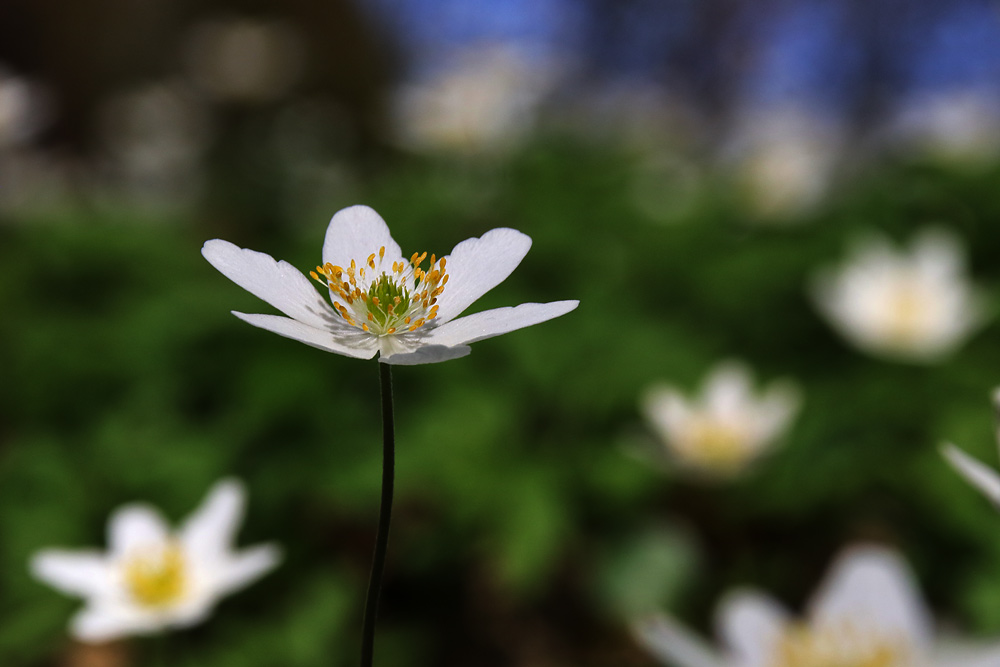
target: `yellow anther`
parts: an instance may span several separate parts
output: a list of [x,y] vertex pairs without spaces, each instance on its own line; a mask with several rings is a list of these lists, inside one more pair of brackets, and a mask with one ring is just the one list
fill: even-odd
[[401,299],[399,296],[395,296],[397,297],[394,297],[394,303],[395,305],[399,305],[400,302],[401,304]]
[[369,257],[367,261],[368,266],[373,269],[375,268],[375,264],[374,261],[376,254],[372,253]]
[[376,298],[373,295],[372,300],[373,305],[377,306],[380,305],[380,301],[377,296]]
[[388,334],[392,334],[396,332],[397,329],[394,327],[390,327],[387,331],[386,333]]
[[379,250],[379,256],[380,260],[384,258],[385,250],[385,246],[381,246]]
[[432,267],[433,268],[436,262],[436,255],[434,254],[431,255],[430,263],[430,267]]
[[373,314],[369,312],[367,315],[368,322],[369,321],[374,321],[375,318],[374,318]]
[[314,271],[310,271],[310,277],[317,281],[317,282],[321,282],[318,274]]
[[450,274],[445,274],[443,277],[441,285],[442,285],[442,287],[447,283],[450,277]]
[[363,323],[362,325],[362,329],[367,332],[368,330],[369,332],[369,328],[367,324]]
[[444,273],[446,262],[446,258],[442,257],[439,264],[441,272]]
[[408,325],[409,325],[411,321],[411,316],[410,318],[409,316],[404,319],[404,323]]

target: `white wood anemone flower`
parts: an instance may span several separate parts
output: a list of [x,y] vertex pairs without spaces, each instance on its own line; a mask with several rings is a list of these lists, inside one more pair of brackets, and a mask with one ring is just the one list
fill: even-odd
[[270,544],[234,551],[233,543],[244,512],[246,494],[241,484],[234,480],[223,480],[213,487],[200,507],[175,531],[171,531],[163,517],[155,508],[142,504],[129,504],[114,511],[108,525],[108,549],[106,553],[93,550],[44,549],[32,557],[29,568],[35,577],[66,594],[85,598],[85,607],[71,620],[70,633],[81,641],[97,643],[133,635],[154,634],[168,629],[192,626],[206,620],[219,599],[248,585],[275,567],[280,559],[280,549]]
[[929,610],[915,587],[912,573],[898,553],[876,546],[855,546],[840,556],[822,586],[811,600],[804,619],[793,618],[773,598],[758,592],[743,590],[728,594],[717,611],[717,626],[724,648],[716,651],[675,619],[665,615],[653,615],[634,623],[633,632],[648,651],[666,664],[681,667],[988,667],[1000,665],[1000,642],[984,643],[935,639]]
[[699,395],[690,399],[673,386],[659,385],[649,388],[642,401],[643,413],[663,442],[669,457],[681,465],[713,476],[728,476],[739,472],[771,447],[787,429],[799,408],[801,395],[795,385],[787,381],[775,382],[759,395],[754,391],[752,374],[744,364],[728,361],[717,365],[705,378]]
[[378,352],[380,362],[399,365],[434,363],[468,355],[471,343],[549,320],[575,309],[579,302],[572,300],[498,308],[455,319],[478,298],[504,280],[521,262],[531,245],[531,238],[513,229],[499,228],[458,244],[449,255],[437,259],[433,254],[425,268],[421,268],[428,253],[415,253],[406,259],[382,218],[368,206],[353,206],[335,213],[329,225],[322,251],[323,264],[309,275],[329,292],[332,307],[300,272],[290,264],[219,239],[206,242],[201,251],[208,261],[228,278],[288,316],[234,313],[237,317],[253,325],[324,350],[355,358],[371,359]]
[[[942,452],[948,462],[970,483],[979,490],[995,505],[1000,509],[1000,473],[967,454],[953,444],[945,444],[942,448]],[[1000,418],[1000,387],[993,390],[992,399],[996,413]],[[997,439],[1000,444],[1000,419],[998,419]]]
[[962,245],[954,235],[939,229],[928,229],[917,235],[908,251],[895,248],[882,237],[873,237],[858,246],[841,268],[820,273],[814,285],[813,296],[818,309],[845,338],[857,347],[876,356],[919,362],[934,362],[952,352],[987,318],[984,301],[967,278]]

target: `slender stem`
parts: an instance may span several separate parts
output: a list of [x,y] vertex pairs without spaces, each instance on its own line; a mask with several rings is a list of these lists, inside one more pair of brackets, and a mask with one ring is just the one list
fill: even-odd
[[383,464],[380,509],[376,542],[365,607],[362,634],[361,667],[371,667],[373,663],[374,635],[389,535],[394,483],[394,426],[391,369],[390,365],[379,362],[383,440]]

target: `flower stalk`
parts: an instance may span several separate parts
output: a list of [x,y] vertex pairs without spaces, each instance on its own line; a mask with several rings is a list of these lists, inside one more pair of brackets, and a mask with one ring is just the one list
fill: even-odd
[[376,541],[364,612],[362,634],[361,667],[371,667],[373,663],[374,635],[387,550],[393,497],[394,477],[394,427],[391,366],[385,363],[378,363],[380,376],[381,409],[383,426],[383,464],[380,509]]

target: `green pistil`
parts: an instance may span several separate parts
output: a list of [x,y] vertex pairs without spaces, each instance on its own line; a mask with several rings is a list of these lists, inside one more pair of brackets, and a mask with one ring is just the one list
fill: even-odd
[[[392,311],[394,315],[407,312],[410,306],[410,296],[408,290],[400,286],[384,272],[370,287],[368,291],[367,308],[378,324],[383,326],[387,324],[390,318],[389,313],[389,306],[392,305]],[[398,297],[399,302],[395,303]]]

